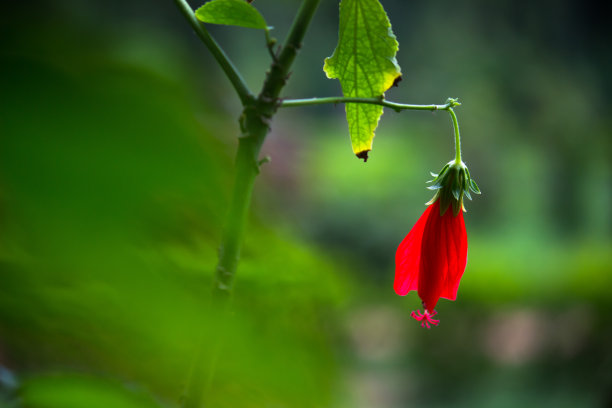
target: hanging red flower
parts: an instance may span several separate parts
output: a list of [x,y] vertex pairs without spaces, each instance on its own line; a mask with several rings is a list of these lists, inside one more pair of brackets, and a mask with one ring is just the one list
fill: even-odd
[[469,172],[463,163],[451,162],[444,167],[439,175],[434,174],[433,185],[428,188],[437,190],[436,194],[429,203],[425,211],[399,246],[396,253],[396,270],[394,288],[397,294],[403,296],[415,289],[423,302],[424,314],[418,310],[411,313],[413,318],[421,322],[421,326],[429,328],[433,325],[438,325],[439,320],[432,318],[437,314],[435,308],[439,298],[456,299],[459,283],[465,269],[467,260],[467,237],[463,215],[463,195],[471,199],[469,190],[479,194],[478,186],[470,177]]

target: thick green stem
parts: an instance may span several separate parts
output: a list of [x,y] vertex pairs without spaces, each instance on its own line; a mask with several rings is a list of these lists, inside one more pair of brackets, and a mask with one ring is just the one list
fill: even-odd
[[461,161],[461,147],[460,132],[457,117],[452,107],[447,109],[450,115],[453,124],[455,139],[455,148],[456,152],[455,163],[460,165]]
[[260,150],[269,129],[269,124],[279,105],[278,97],[287,80],[291,66],[301,45],[305,33],[320,0],[304,0],[298,12],[285,42],[277,59],[273,61],[259,96],[253,104],[246,106],[241,119],[242,133],[236,161],[236,171],[234,191],[227,220],[220,251],[219,262],[216,269],[213,291],[218,294],[230,294],[240,254],[240,249],[252,193],[254,180],[258,172],[258,159]]
[[[219,261],[215,271],[213,290],[213,305],[221,315],[221,321],[227,320],[227,310],[237,268],[255,180],[259,170],[259,156],[261,148],[269,130],[269,124],[279,105],[278,96],[285,85],[293,62],[301,45],[303,38],[320,0],[304,0],[295,18],[278,58],[274,58],[257,100],[253,98],[242,80],[225,55],[200,24],[194,20],[193,12],[184,0],[175,0],[200,37],[215,56],[239,94],[244,108],[240,121],[241,131],[235,165],[235,178],[232,196],[219,250]],[[211,386],[216,355],[220,353],[213,350],[213,361],[207,363],[202,351],[203,341],[201,341],[196,356],[184,397],[183,408],[200,408],[207,389]],[[219,328],[218,332],[214,334],[218,341],[218,349],[222,346],[223,328]],[[207,334],[202,332],[202,339]]]
[[[254,114],[249,114],[250,118],[244,118],[246,133],[240,138],[235,165],[236,172],[233,192],[219,251],[219,260],[215,273],[213,291],[214,295],[230,295],[240,256],[240,251],[247,222],[254,182],[259,170],[258,158],[260,150],[268,130],[267,125]],[[251,123],[258,120],[259,124]]]
[[212,352],[204,355],[204,346],[206,337],[211,335],[210,328],[202,327],[199,335],[198,346],[186,389],[183,402],[183,408],[202,408],[205,396],[211,389],[216,363],[221,351],[225,330],[224,325],[229,324],[229,301],[235,275],[239,260],[241,247],[248,215],[255,179],[259,171],[258,155],[268,129],[265,122],[258,119],[257,113],[252,106],[247,106],[241,118],[242,134],[239,141],[235,164],[235,176],[234,188],[219,250],[219,259],[215,272],[213,286],[213,296],[211,305],[217,315],[217,321],[221,323],[215,329]]
[[210,36],[203,23],[197,19],[192,9],[186,0],[175,0],[177,6],[197,35],[209,50],[220,66],[234,87],[243,105],[246,105],[250,100],[254,98],[242,76],[225,53],[214,39]]

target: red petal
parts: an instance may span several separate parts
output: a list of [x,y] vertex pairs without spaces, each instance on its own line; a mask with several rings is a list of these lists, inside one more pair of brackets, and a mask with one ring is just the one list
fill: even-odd
[[467,237],[462,211],[456,216],[452,215],[452,211],[446,211],[451,216],[445,216],[443,222],[447,231],[448,240],[447,245],[448,257],[452,262],[449,261],[449,265],[446,278],[443,285],[440,296],[447,299],[452,300],[456,300],[460,280],[465,270],[467,261],[467,252],[468,248]]
[[396,268],[394,286],[395,292],[402,297],[412,290],[417,290],[420,263],[423,232],[429,215],[432,211],[433,205],[428,206],[411,230],[400,244],[396,252]]
[[[426,310],[433,311],[439,299],[448,266],[447,257],[447,251],[445,250],[446,240],[445,231],[442,227],[442,218],[439,214],[439,201],[436,201],[432,206],[432,214],[428,219],[424,229],[421,247],[421,254],[418,293],[423,302]],[[449,213],[448,209],[445,214]]]
[[460,280],[465,269],[467,257],[467,238],[462,212],[455,216],[450,206],[443,216],[439,216],[439,202],[431,206],[434,207],[432,215],[428,220],[423,233],[418,291],[419,295],[423,301],[426,309],[432,311],[435,307],[439,298],[443,297],[455,301]]

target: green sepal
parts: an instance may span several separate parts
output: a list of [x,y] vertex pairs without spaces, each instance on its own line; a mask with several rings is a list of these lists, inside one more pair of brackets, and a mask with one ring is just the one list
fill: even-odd
[[466,198],[467,197],[470,200],[472,200],[471,193],[470,195],[469,189],[465,189],[467,190],[464,190],[464,194]]
[[463,162],[456,163],[455,161],[451,161],[443,167],[439,174],[431,173],[434,179],[429,181],[432,185],[426,188],[436,191],[435,195],[427,204],[433,204],[436,200],[440,200],[440,215],[442,216],[451,205],[452,205],[455,216],[461,211],[465,211],[463,199],[464,196],[471,200],[472,198],[469,189],[476,193],[481,194],[475,182],[471,177],[468,169]]
[[470,179],[470,188],[473,192],[477,194],[481,194],[481,192],[476,183],[473,179]]
[[457,184],[456,183],[452,189],[452,194],[456,201],[460,199],[461,191]]

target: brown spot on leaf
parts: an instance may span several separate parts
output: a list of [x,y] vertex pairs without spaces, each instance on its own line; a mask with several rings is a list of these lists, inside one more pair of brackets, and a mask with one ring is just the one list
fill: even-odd
[[396,77],[392,85],[392,87],[397,87],[399,86],[399,82],[401,82],[403,78],[402,77],[401,75],[400,75]]
[[356,154],[357,157],[364,160],[364,162],[367,162],[368,158],[368,154],[369,150],[365,150]]

